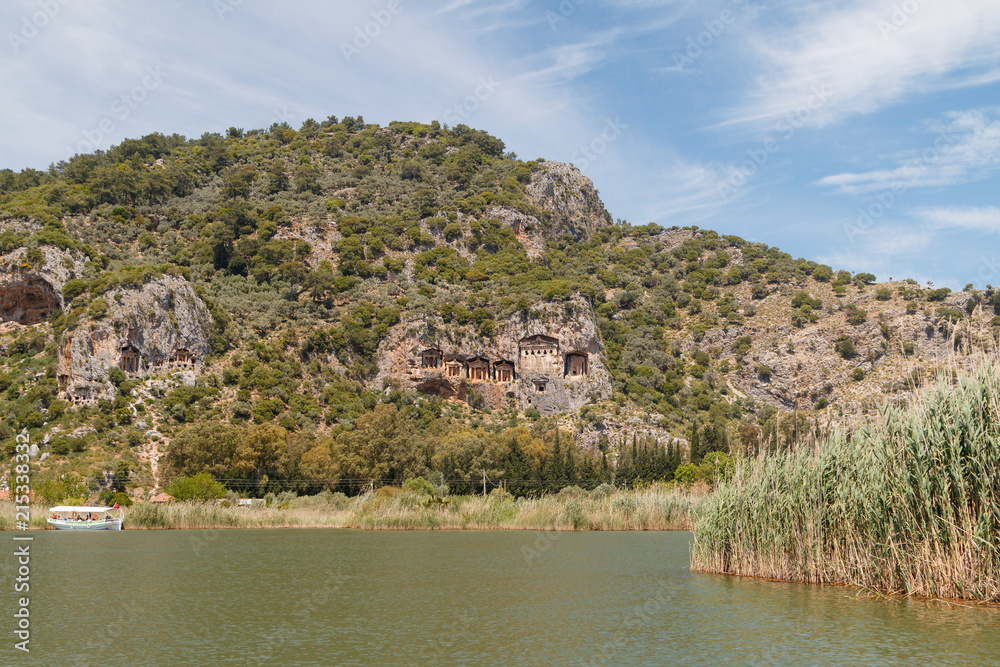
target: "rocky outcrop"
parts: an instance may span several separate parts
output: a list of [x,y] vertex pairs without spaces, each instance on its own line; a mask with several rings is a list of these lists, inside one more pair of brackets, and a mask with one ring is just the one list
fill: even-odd
[[500,219],[509,225],[532,259],[542,256],[547,241],[555,241],[567,234],[577,240],[586,240],[596,231],[612,223],[611,217],[607,212],[591,180],[573,166],[553,161],[546,161],[537,168],[525,189],[529,201],[541,210],[543,219],[508,207],[488,207],[485,212],[487,216]]
[[511,208],[491,206],[487,208],[485,212],[487,216],[501,220],[506,225],[511,228],[519,242],[525,247],[528,257],[532,259],[536,259],[545,253],[546,236],[543,232],[543,224],[534,216]]
[[75,257],[71,254],[50,246],[38,248],[41,259],[29,260],[28,248],[20,248],[0,259],[0,321],[16,322],[25,325],[34,325],[42,322],[55,311],[63,308],[62,288],[67,281],[74,278],[83,265],[83,256]]
[[[979,312],[955,326],[935,312],[940,308],[963,312],[968,293],[951,293],[944,301],[928,304],[916,312],[907,312],[904,299],[899,299],[897,289],[910,287],[902,283],[890,284],[894,299],[879,302],[874,296],[879,285],[860,291],[853,286],[848,294],[838,297],[828,285],[802,283],[753,302],[745,290],[740,301],[755,304],[756,315],[739,324],[728,324],[709,330],[699,342],[689,335],[682,346],[689,352],[700,349],[731,365],[727,380],[738,396],[748,397],[756,404],[788,409],[817,409],[834,402],[842,411],[854,414],[874,411],[886,398],[905,399],[912,397],[915,384],[930,379],[940,366],[959,363],[955,353],[962,341],[977,340],[977,345],[989,349],[990,314]],[[806,291],[822,300],[823,307],[817,311],[818,321],[797,327],[792,324],[790,298],[796,291]],[[751,341],[742,360],[734,353],[741,336]],[[855,325],[848,319],[852,308],[863,309],[868,315]],[[849,340],[850,348],[837,347]]]
[[450,325],[437,316],[402,323],[393,328],[379,349],[377,387],[390,379],[397,381],[401,387],[494,409],[513,407],[522,412],[534,408],[544,415],[556,414],[607,398],[611,392],[611,382],[603,357],[603,350],[592,309],[585,299],[577,297],[566,303],[543,303],[535,305],[526,315],[516,314],[499,324],[495,336],[483,338],[471,327]]
[[121,288],[111,291],[103,297],[109,305],[107,316],[101,319],[88,321],[65,335],[61,343],[58,376],[59,385],[66,398],[76,403],[88,403],[101,398],[111,398],[115,394],[107,376],[112,368],[118,368],[130,376],[139,377],[161,371],[180,371],[191,372],[200,367],[210,350],[209,333],[212,319],[204,303],[196,295],[188,282],[177,276],[166,276],[147,283],[140,288]]
[[594,232],[611,224],[612,220],[605,208],[592,181],[573,166],[553,161],[545,161],[535,172],[526,188],[527,197],[542,210],[552,214],[544,227],[546,238],[555,240],[567,233],[578,240],[585,240]]

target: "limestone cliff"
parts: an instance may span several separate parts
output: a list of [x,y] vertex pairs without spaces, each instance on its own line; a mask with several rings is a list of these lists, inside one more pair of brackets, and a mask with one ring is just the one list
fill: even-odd
[[491,338],[480,337],[472,327],[449,325],[437,316],[403,322],[395,327],[379,348],[377,386],[389,379],[397,380],[401,387],[474,404],[481,402],[496,410],[508,406],[523,411],[534,408],[544,415],[556,414],[607,398],[611,392],[611,382],[603,357],[603,350],[592,309],[585,299],[577,297],[566,303],[545,302],[536,305],[526,314],[517,313],[499,324],[497,333]]
[[84,259],[82,255],[77,256],[50,246],[43,246],[38,251],[39,257],[29,258],[28,248],[19,248],[0,259],[0,321],[16,322],[25,325],[39,324],[55,311],[63,307],[62,289],[65,283],[76,276],[83,266]]
[[76,403],[88,403],[100,398],[110,398],[115,393],[107,375],[112,368],[118,368],[131,376],[139,377],[162,370],[184,370],[193,371],[199,367],[210,350],[209,335],[211,316],[188,282],[178,276],[166,276],[137,287],[121,287],[103,296],[109,305],[107,315],[101,319],[86,321],[76,329],[65,334],[60,346],[58,377],[60,388],[66,397]]

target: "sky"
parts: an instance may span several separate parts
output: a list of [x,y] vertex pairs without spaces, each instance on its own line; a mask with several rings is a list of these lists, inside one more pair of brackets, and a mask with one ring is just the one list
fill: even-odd
[[176,0],[169,3],[63,0],[5,0],[0,9],[0,169],[44,168],[66,158],[154,132],[195,137],[234,126],[249,129],[350,115],[384,125],[394,120],[464,124],[488,131],[522,159],[543,158],[573,163],[592,179],[612,217],[635,224],[694,225],[777,246],[786,252],[854,272],[872,272],[881,280],[910,278],[956,289],[1000,283],[1000,7],[998,0],[767,0],[354,0],[348,1]]

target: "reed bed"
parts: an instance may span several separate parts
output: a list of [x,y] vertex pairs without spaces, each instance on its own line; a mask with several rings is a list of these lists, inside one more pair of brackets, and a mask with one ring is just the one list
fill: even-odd
[[739,463],[731,480],[720,484],[701,509],[692,552],[692,570],[805,582],[845,584],[887,593],[1000,603],[1000,413],[1000,371],[995,363],[985,363],[972,372],[941,380],[921,403],[905,409],[884,408],[876,422],[835,434],[815,448],[803,448],[783,453],[766,453]]
[[708,496],[707,492],[678,489],[650,489],[595,497],[587,494],[562,494],[534,499],[503,497],[495,494],[485,498],[474,496],[453,497],[445,504],[424,505],[409,494],[400,494],[392,499],[367,496],[341,513],[339,519],[344,527],[373,529],[574,530],[692,530],[699,511]]
[[[653,488],[644,490],[608,494],[580,492],[563,493],[535,499],[513,498],[496,493],[485,498],[478,496],[450,496],[442,501],[403,491],[369,494],[349,499],[335,495],[297,498],[286,506],[248,509],[210,503],[180,502],[161,505],[142,503],[126,509],[124,527],[129,529],[268,528],[299,527],[329,527],[392,530],[463,530],[691,530],[708,496],[707,491],[675,488]],[[14,507],[7,502],[0,505],[0,530],[14,529]],[[45,528],[46,507],[33,507],[31,528]]]

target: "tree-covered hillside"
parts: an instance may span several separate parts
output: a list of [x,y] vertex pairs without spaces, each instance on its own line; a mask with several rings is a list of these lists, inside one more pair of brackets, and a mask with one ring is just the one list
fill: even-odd
[[[40,448],[36,473],[54,486],[82,483],[146,489],[177,476],[206,472],[247,493],[325,487],[349,491],[424,475],[463,491],[481,490],[483,473],[525,493],[611,480],[670,479],[683,457],[783,445],[869,407],[877,396],[911,391],[953,348],[992,341],[993,309],[1000,299],[992,290],[958,295],[905,283],[877,286],[869,273],[855,275],[791,256],[775,248],[708,231],[613,222],[585,177],[552,162],[518,160],[495,136],[463,126],[395,122],[381,128],[358,117],[319,121],[194,138],[154,134],[39,170],[0,171],[0,255],[4,256],[0,340],[0,439],[8,465],[13,459],[15,433],[25,429]],[[613,385],[612,398],[554,418],[405,390],[392,377],[374,381],[389,332],[402,323],[432,319],[445,338],[462,327],[489,341],[510,317],[531,319],[540,303],[566,303],[580,296],[592,307]],[[110,395],[74,404],[60,369],[75,365],[79,335],[102,323],[117,331],[130,298],[167,276],[182,278],[211,315],[196,376],[157,366],[138,374],[107,368]],[[59,294],[46,294],[41,274],[61,276]],[[173,287],[164,309],[175,312]]]

